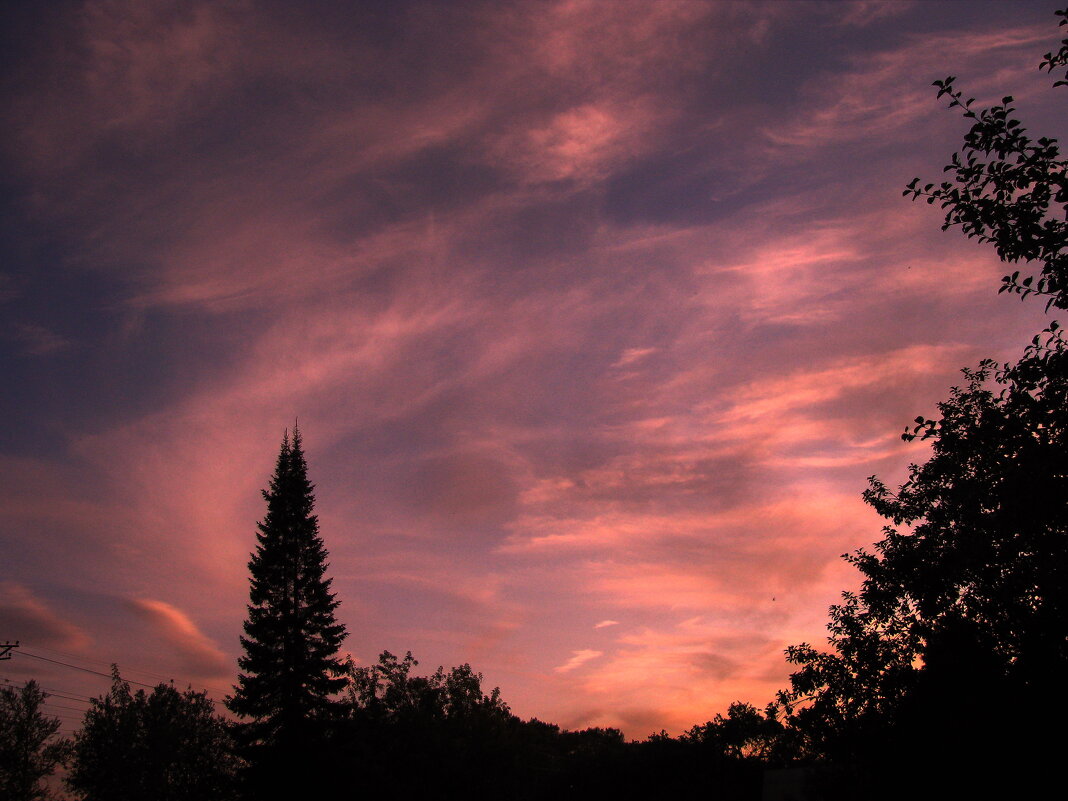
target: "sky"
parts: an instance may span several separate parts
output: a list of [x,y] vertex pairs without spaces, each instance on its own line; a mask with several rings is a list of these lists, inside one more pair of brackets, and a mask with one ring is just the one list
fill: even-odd
[[936,182],[968,126],[930,86],[950,74],[981,104],[1012,96],[1033,134],[1064,137],[1064,106],[1036,65],[1061,39],[1050,2],[590,2],[202,2],[198,1],[6,3],[0,28],[0,371],[0,639],[23,643],[0,675],[84,698],[106,689],[109,663],[141,683],[168,677],[221,698],[234,680],[257,520],[284,431],[299,419],[348,652],[361,664],[411,650],[425,672],[469,662],[518,714],[573,728],[616,726],[635,739],[663,729],[674,735],[744,699],[762,708],[788,680],[787,645],[824,642],[828,607],[859,580],[841,555],[879,540],[884,522],[860,498],[871,474],[896,486],[928,451],[899,437],[913,417],[930,414],[981,358],[1013,359],[1046,321],[1040,305],[996,294],[1004,266],[956,231],[942,232],[940,210],[901,197],[913,176]]

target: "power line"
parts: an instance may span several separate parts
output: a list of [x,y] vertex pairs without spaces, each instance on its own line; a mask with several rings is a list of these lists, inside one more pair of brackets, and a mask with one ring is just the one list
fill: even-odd
[[109,667],[114,664],[121,664],[123,673],[132,673],[145,675],[166,682],[176,682],[174,677],[156,673],[126,662],[109,661],[97,659],[40,645],[35,644],[31,646],[37,651],[42,651],[82,662]]
[[[42,651],[55,655],[93,664],[109,667],[112,663],[101,659],[95,659],[91,657],[38,644],[30,644],[35,650]],[[154,677],[159,677],[157,674],[153,674],[143,670],[131,668],[135,672],[145,673]]]
[[[19,656],[25,656],[82,671],[88,673],[106,678],[112,678],[111,674],[101,672],[69,663],[30,653],[25,651],[20,651]],[[130,679],[124,679],[127,683],[134,684],[152,689],[157,685],[148,684]]]
[[[43,651],[55,654],[86,663],[101,665],[116,665],[115,661],[109,662],[79,655],[39,645],[33,645],[34,651]],[[140,674],[156,678],[164,682],[177,683],[174,677],[156,673],[123,662],[122,672]],[[21,654],[69,666],[81,670],[110,678],[111,674],[107,674],[67,662],[29,653],[23,649]],[[220,698],[228,694],[232,688],[226,689],[197,682],[185,681],[190,686],[201,686],[206,690],[210,690]],[[153,689],[157,684],[148,684],[130,679],[129,683]]]
[[[52,692],[45,692],[45,703],[55,706],[63,706],[51,700],[53,698],[61,697],[60,696]],[[81,697],[71,696],[68,698],[63,698],[63,701],[74,701],[80,704],[91,704],[91,701],[83,701]],[[69,707],[73,709],[76,709],[80,712],[84,712],[89,706],[80,706],[78,707]]]
[[[73,701],[87,703],[91,702],[92,698],[70,691],[56,690],[38,685],[39,689],[45,693],[50,697],[58,697]],[[5,681],[0,681],[0,686],[21,690],[25,688],[25,684],[19,685]]]
[[[89,703],[89,699],[84,697],[77,697],[73,695],[65,695],[58,691],[50,690],[46,688],[39,687],[47,697],[57,697],[72,701]],[[17,690],[21,690],[25,689],[25,685],[19,685],[11,683],[0,683],[0,686]]]
[[77,716],[66,713],[57,712],[46,710],[45,709],[43,714],[47,717],[54,718],[70,722],[83,720],[83,716]]
[[74,707],[71,707],[58,704],[55,704],[45,699],[42,704],[44,706],[48,706],[54,708],[74,711],[76,712],[83,713],[87,711],[87,710]]

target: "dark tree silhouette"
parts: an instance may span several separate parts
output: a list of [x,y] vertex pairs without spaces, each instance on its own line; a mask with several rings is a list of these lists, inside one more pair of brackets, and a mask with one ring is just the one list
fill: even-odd
[[409,651],[401,661],[388,650],[380,655],[378,664],[362,668],[353,666],[349,667],[348,705],[350,715],[395,721],[416,717],[439,720],[497,716],[506,717],[511,713],[501,697],[499,688],[494,688],[488,696],[482,692],[483,674],[474,672],[469,663],[456,667],[447,672],[441,666],[430,676],[411,676],[411,669],[419,664]]
[[6,687],[0,689],[0,798],[12,801],[34,801],[50,797],[42,783],[69,754],[70,741],[54,738],[60,726],[60,720],[44,714],[41,707],[48,695],[31,679],[20,689]]
[[783,729],[781,722],[777,719],[778,709],[773,703],[762,713],[749,703],[735,702],[730,705],[726,716],[719,714],[705,724],[693,727],[680,738],[686,741],[698,743],[709,748],[719,756],[737,760],[745,759],[759,761],[768,761],[772,756]]
[[365,784],[389,786],[394,793],[437,798],[520,798],[516,790],[517,760],[523,756],[517,733],[519,722],[510,712],[496,688],[487,694],[482,691],[483,676],[465,664],[446,671],[442,666],[429,676],[412,675],[412,670],[418,664],[409,651],[402,660],[387,651],[382,653],[376,666],[350,667],[351,678],[346,701],[346,760],[359,765],[359,772]]
[[[865,576],[860,592],[831,609],[831,653],[804,644],[788,649],[788,660],[799,666],[783,699],[811,754],[853,766],[861,778],[878,786],[853,787],[850,793],[878,797],[902,790],[882,774],[895,759],[931,768],[932,755],[966,774],[981,767],[984,782],[1012,780],[1018,765],[1030,762],[1032,775],[1051,757],[1048,740],[1018,738],[1018,732],[1039,731],[1048,703],[1057,696],[1068,668],[1068,348],[1057,329],[1034,342],[1020,362],[998,368],[986,361],[940,406],[940,419],[916,424],[933,441],[931,459],[910,469],[909,480],[895,493],[873,477],[864,499],[892,523],[872,552],[861,550],[847,557]],[[987,387],[991,372],[1000,392]]]
[[[831,653],[803,644],[787,649],[788,660],[800,667],[780,698],[810,755],[838,763],[837,790],[844,797],[898,797],[903,793],[927,797],[997,792],[1029,798],[1027,784],[1053,765],[1052,742],[1041,737],[1020,740],[1019,732],[1041,732],[1046,706],[1055,698],[1068,666],[1068,348],[1056,321],[1033,341],[1017,364],[981,363],[939,408],[939,419],[917,418],[902,438],[931,440],[932,456],[923,466],[911,465],[908,481],[894,493],[873,476],[864,500],[891,523],[873,550],[845,556],[865,576],[860,591],[831,608]],[[945,229],[959,224],[966,235],[994,246],[1003,261],[1037,264],[1039,271],[1020,280],[1020,270],[1004,277],[1001,291],[1046,298],[1047,308],[1068,308],[1068,186],[1055,140],[1027,138],[1006,97],[1001,106],[978,111],[953,88],[953,77],[935,83],[974,124],[947,169],[957,181],[935,187],[913,181],[904,193],[946,208]],[[1040,67],[1050,70],[1068,65],[1067,39],[1058,54],[1048,54]]]
[[143,689],[133,693],[114,667],[112,686],[106,695],[93,699],[84,719],[82,729],[75,737],[70,770],[66,783],[69,789],[88,801],[142,801],[147,798],[163,801],[221,801],[234,797],[237,764],[227,726],[214,712],[213,704],[206,694],[191,691],[180,692],[172,686],[160,683],[148,695]]
[[301,771],[310,769],[308,760],[323,736],[324,727],[338,707],[330,697],[345,687],[344,666],[337,655],[347,630],[334,617],[339,602],[330,590],[331,579],[326,577],[327,554],[314,513],[313,485],[309,481],[300,432],[295,428],[291,439],[285,435],[269,487],[262,493],[268,508],[257,535],[258,545],[250,560],[250,603],[241,641],[245,654],[237,661],[241,671],[235,691],[226,701],[229,710],[251,721],[242,726],[242,741],[258,753],[249,757],[267,772],[260,777],[277,788],[289,781],[302,782]]
[[[917,177],[905,189],[904,196],[924,197],[929,204],[939,203],[946,212],[943,231],[959,225],[966,236],[992,245],[1005,263],[1023,262],[1038,265],[1038,271],[1021,279],[1019,270],[1003,278],[1002,290],[1026,296],[1034,294],[1047,298],[1047,308],[1068,309],[1068,222],[1068,162],[1061,158],[1056,140],[1048,138],[1031,139],[1015,116],[1012,96],[1004,97],[1001,104],[987,109],[974,109],[974,99],[965,99],[963,92],[956,89],[954,75],[933,83],[938,89],[938,97],[949,96],[951,108],[961,108],[964,117],[974,121],[961,149],[945,168],[955,181],[921,185]],[[1047,53],[1038,68],[1048,72],[1068,66],[1068,39],[1063,39],[1059,51]],[[1061,26],[1068,24],[1068,10],[1058,11]],[[1068,80],[1057,80],[1053,87],[1068,85]]]

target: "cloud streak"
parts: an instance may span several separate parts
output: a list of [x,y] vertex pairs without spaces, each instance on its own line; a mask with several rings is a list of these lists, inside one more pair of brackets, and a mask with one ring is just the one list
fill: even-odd
[[84,630],[52,609],[49,605],[36,596],[28,587],[16,582],[6,581],[0,584],[0,627],[7,635],[5,641],[20,641],[31,647],[36,645],[79,652],[85,651],[91,643],[91,638]]
[[563,664],[554,668],[555,673],[567,673],[575,670],[579,668],[583,665],[603,655],[603,652],[590,649],[582,649],[584,650],[574,651],[570,659]]
[[131,610],[150,624],[157,634],[173,651],[179,668],[196,677],[224,677],[230,674],[229,661],[224,653],[207,637],[203,634],[187,614],[170,604],[154,599],[141,598],[129,600],[128,605]]
[[52,643],[93,643],[107,659],[224,685],[233,674],[261,496],[283,429],[300,417],[350,651],[368,665],[382,649],[412,652],[426,664],[475,664],[518,712],[573,726],[619,725],[631,736],[689,727],[742,698],[761,706],[785,680],[784,646],[822,638],[826,607],[855,578],[837,557],[876,538],[882,522],[858,499],[867,474],[896,479],[924,452],[897,438],[904,423],[932,409],[965,364],[1012,354],[1029,339],[1042,315],[994,295],[1001,264],[969,243],[940,234],[938,211],[902,202],[899,189],[913,174],[933,174],[959,138],[959,121],[938,108],[928,85],[947,71],[969,76],[976,95],[1010,92],[1036,105],[1048,82],[1030,68],[1055,34],[1040,3],[982,5],[965,22],[939,5],[892,3],[402,3],[365,15],[328,0],[305,12],[270,3],[175,3],[89,2],[49,15],[31,8],[12,22],[11,79],[0,86],[12,122],[0,136],[4,326],[0,348],[8,379],[0,459],[8,614]]

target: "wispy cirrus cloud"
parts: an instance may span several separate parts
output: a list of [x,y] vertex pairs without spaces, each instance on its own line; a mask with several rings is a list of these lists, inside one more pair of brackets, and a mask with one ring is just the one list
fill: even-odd
[[561,665],[554,668],[555,673],[568,673],[597,658],[603,655],[603,652],[590,649],[582,649],[584,650],[575,651],[569,660]]
[[[894,137],[919,135],[927,127],[920,122],[943,113],[938,104],[932,102],[931,75],[942,79],[949,70],[985,77],[970,82],[969,91],[984,103],[995,102],[1004,94],[1004,75],[993,76],[985,67],[993,54],[1027,59],[1019,67],[1029,66],[1034,56],[1020,56],[1046,44],[1049,32],[1041,27],[1017,27],[978,34],[973,31],[915,36],[906,46],[858,56],[855,69],[840,74],[833,82],[814,82],[807,88],[809,109],[786,124],[764,130],[768,140],[777,146],[810,147],[825,146],[832,142],[864,142],[867,147],[884,145]],[[947,65],[944,55],[948,51],[954,53],[953,66]]]
[[[571,725],[614,726],[648,735],[659,727],[680,730],[695,725],[694,710],[713,708],[715,698],[726,697],[755,699],[769,697],[769,690],[783,681],[785,670],[777,666],[772,670],[780,644],[773,639],[735,631],[701,617],[688,617],[654,628],[645,628],[619,636],[615,648],[585,671],[578,680],[582,695],[572,700],[565,718]],[[660,691],[654,699],[640,688],[653,675],[662,677]],[[763,654],[763,660],[751,661],[751,654]]]
[[[876,538],[881,521],[858,499],[866,474],[897,476],[918,453],[897,438],[903,423],[931,410],[960,367],[1024,343],[1041,317],[996,300],[997,260],[940,233],[938,211],[901,202],[901,183],[941,161],[959,123],[931,99],[930,79],[969,71],[984,97],[1030,64],[1050,21],[1026,4],[978,6],[967,23],[904,3],[398,3],[366,15],[326,0],[309,12],[261,4],[89,3],[13,31],[13,79],[2,86],[13,120],[0,137],[14,256],[4,265],[12,328],[0,344],[11,370],[0,491],[12,570],[54,616],[86,599],[94,614],[76,623],[116,659],[216,679],[233,670],[261,496],[284,427],[302,425],[350,651],[369,663],[383,647],[437,664],[473,662],[520,713],[571,725],[620,725],[632,736],[699,723],[738,698],[763,703],[785,676],[784,644],[821,637],[826,606],[853,577],[837,557]],[[146,634],[137,654],[121,632],[132,612]]]
[[66,349],[71,346],[71,342],[60,334],[42,326],[30,324],[16,324],[11,334],[13,338],[22,343],[27,353],[34,356],[46,356]]

